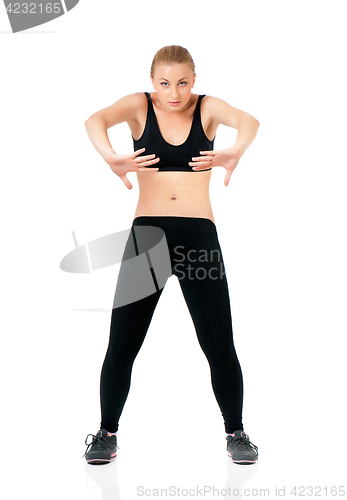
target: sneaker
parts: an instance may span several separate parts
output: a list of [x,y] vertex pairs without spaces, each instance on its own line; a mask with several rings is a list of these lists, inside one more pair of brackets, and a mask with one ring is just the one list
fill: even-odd
[[237,430],[231,434],[226,436],[227,444],[227,450],[228,454],[234,463],[242,465],[247,465],[256,463],[258,459],[258,447],[251,443],[247,434],[242,430]]
[[[92,434],[88,434],[86,438],[85,443],[87,447],[86,451],[82,458],[85,457],[88,463],[94,465],[109,463],[115,459],[117,454],[117,435],[109,435],[108,431],[104,429],[101,429],[97,432],[96,436]],[[92,443],[87,443],[89,435],[93,437]]]

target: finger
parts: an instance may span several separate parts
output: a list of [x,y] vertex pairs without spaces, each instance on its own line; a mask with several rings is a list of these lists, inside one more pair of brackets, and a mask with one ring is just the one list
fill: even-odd
[[156,163],[160,161],[160,158],[156,158],[156,159],[151,160],[139,163],[139,164],[136,165],[139,167],[143,167],[147,165],[151,165]]
[[196,164],[198,163],[188,162],[189,166],[190,166],[194,169],[205,169],[213,166],[212,163],[213,162],[208,162],[204,161],[206,162],[199,162],[199,165]]
[[134,161],[134,163],[129,166],[129,171],[138,171],[139,168],[149,166],[153,164],[157,163],[160,161],[160,157],[155,159],[143,162],[138,162]]
[[120,177],[123,182],[128,189],[131,190],[133,187],[129,180],[126,176],[126,175]]
[[232,173],[232,171],[231,170],[227,170],[226,173],[224,180],[224,185],[227,187],[229,183]]
[[207,155],[195,157],[192,157],[192,160],[195,161],[211,161],[215,159],[216,157],[216,155],[214,154],[212,155]]
[[211,157],[212,158],[207,158],[206,156],[202,157],[192,157],[192,159],[195,163],[198,162],[210,162],[214,159]]
[[212,166],[212,163],[210,162],[203,162],[199,163],[199,165],[195,164],[197,163],[189,162],[188,165],[194,168],[204,168]]
[[159,171],[159,167],[155,168],[145,167],[147,168],[140,168],[136,171],[147,172],[155,172]]
[[151,154],[151,155],[142,156],[134,158],[133,158],[136,163],[144,162],[150,160],[151,160],[155,158],[155,154]]
[[135,152],[130,154],[135,156],[139,154],[140,154],[140,153],[145,151],[145,148],[141,148],[141,149],[134,151]]
[[200,151],[198,152],[202,155],[206,155],[215,156],[216,152],[215,154],[215,151]]

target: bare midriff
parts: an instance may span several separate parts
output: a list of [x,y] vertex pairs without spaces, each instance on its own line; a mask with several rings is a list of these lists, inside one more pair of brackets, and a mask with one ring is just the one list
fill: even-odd
[[138,183],[139,187],[139,198],[134,218],[141,216],[167,216],[207,218],[215,222],[213,215],[209,194],[209,187],[212,170],[197,172],[181,172],[177,171],[165,172],[158,171],[149,173],[137,172]]

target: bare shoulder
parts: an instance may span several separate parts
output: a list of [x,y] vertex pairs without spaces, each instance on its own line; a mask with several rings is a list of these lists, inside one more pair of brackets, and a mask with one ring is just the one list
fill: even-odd
[[230,105],[229,103],[224,100],[214,96],[206,95],[202,100],[202,109],[206,116],[217,125],[222,124],[230,127],[237,128],[238,124],[240,118],[247,115],[252,116],[248,113]]
[[113,127],[114,125],[126,122],[136,121],[141,110],[147,106],[146,102],[147,100],[146,95],[142,92],[137,92],[135,93],[129,94],[119,99],[113,104],[98,111],[92,115],[89,119],[93,117],[101,117],[105,120],[107,128]]

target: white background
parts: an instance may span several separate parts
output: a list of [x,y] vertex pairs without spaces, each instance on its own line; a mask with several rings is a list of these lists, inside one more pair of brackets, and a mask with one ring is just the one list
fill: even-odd
[[[324,497],[331,486],[344,486],[346,461],[345,405],[346,269],[346,139],[345,2],[295,1],[131,2],[81,0],[72,11],[50,23],[13,35],[4,8],[0,8],[1,80],[1,113],[2,315],[1,412],[3,488],[10,485],[6,498],[19,498],[31,492],[38,498],[137,498],[137,488],[182,488],[243,486],[260,497],[260,488],[268,488],[273,499],[276,487],[285,487],[286,498],[294,485],[329,487],[319,493]],[[245,469],[233,465],[227,456],[223,420],[212,391],[208,363],[197,341],[194,327],[176,277],[170,279],[159,302],[142,349],[135,360],[130,391],[119,425],[117,462],[93,469],[82,458],[87,433],[96,434],[100,423],[99,388],[100,372],[108,342],[110,314],[119,265],[89,275],[67,274],[60,269],[60,260],[75,247],[71,231],[75,232],[78,245],[131,226],[138,197],[136,174],[127,174],[134,187],[130,192],[89,142],[84,123],[91,114],[132,92],[152,91],[149,73],[154,52],[169,44],[179,44],[189,49],[196,65],[197,78],[193,93],[217,96],[256,117],[260,123],[259,134],[239,162],[227,188],[223,183],[225,169],[213,169],[210,194],[229,284],[235,344],[244,377],[243,427],[259,450],[259,465]],[[127,154],[133,150],[130,132],[125,123],[108,130],[114,151]],[[238,131],[220,125],[214,149],[233,146]],[[106,310],[102,312],[75,311],[90,308]]]

